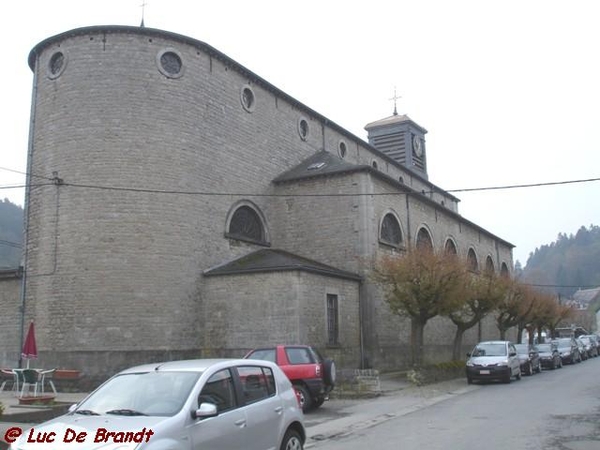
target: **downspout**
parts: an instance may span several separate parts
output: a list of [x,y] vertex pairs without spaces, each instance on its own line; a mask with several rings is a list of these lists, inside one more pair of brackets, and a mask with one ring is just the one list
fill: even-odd
[[[373,347],[373,333],[372,314],[368,302],[369,290],[365,281],[366,277],[364,275],[359,285],[359,326],[360,346],[359,350],[360,354],[360,369],[370,368],[372,362],[368,360],[366,349],[365,335],[369,341],[369,348]],[[369,172],[367,171],[364,182],[359,182],[359,195],[357,201],[358,208],[357,212],[359,220],[359,253],[362,257],[370,255],[369,242],[370,219],[372,216],[370,209],[370,198],[372,193],[369,188],[371,180]],[[363,267],[363,275],[365,271]]]
[[407,232],[407,238],[408,246],[410,246],[412,242],[411,231],[410,215],[409,198],[409,192],[406,192],[405,196],[406,202],[406,212]]
[[33,73],[32,102],[30,112],[30,122],[26,176],[26,181],[24,203],[24,211],[23,240],[24,248],[22,256],[22,273],[20,299],[20,307],[19,309],[20,315],[18,359],[18,367],[22,368],[22,350],[24,342],[26,304],[26,287],[27,275],[28,253],[28,239],[29,235],[28,231],[29,223],[29,199],[31,186],[33,153],[34,145],[33,146],[36,115],[37,83],[37,71],[39,67],[39,55],[36,54],[36,58],[35,69]]

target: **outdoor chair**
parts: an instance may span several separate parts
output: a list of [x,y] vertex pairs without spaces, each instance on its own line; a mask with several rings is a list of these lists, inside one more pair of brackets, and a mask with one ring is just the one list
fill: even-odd
[[32,386],[34,393],[34,397],[38,395],[38,389],[41,384],[42,377],[39,372],[35,369],[23,369],[17,372],[22,376],[21,382],[22,384],[21,390],[20,397],[23,397],[27,388],[27,394],[30,394]]
[[0,369],[2,382],[0,386],[0,392],[4,392],[3,391],[6,385],[11,380],[13,384],[12,387],[12,391],[18,394],[19,390],[19,379],[15,371],[11,369]]
[[55,396],[56,394],[57,396],[57,391],[53,382],[53,375],[56,370],[56,368],[53,369],[41,370],[38,371],[38,373],[41,377],[40,383],[41,385],[41,394],[44,395],[44,387],[46,383],[46,381],[51,388]]

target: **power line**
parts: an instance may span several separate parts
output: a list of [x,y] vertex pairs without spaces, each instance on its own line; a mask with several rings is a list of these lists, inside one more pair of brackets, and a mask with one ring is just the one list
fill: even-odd
[[[137,188],[74,183],[62,182],[61,185],[79,188],[135,192],[186,195],[223,196],[275,197],[341,197],[364,196],[377,196],[410,195],[416,193],[406,192],[364,193],[341,193],[291,194],[279,194],[236,192],[226,192],[192,191],[143,188]],[[595,182],[600,180],[600,178],[592,178],[588,179],[584,179],[539,183],[497,186],[448,190],[444,192],[467,192],[522,188],[541,187],[545,186]],[[428,194],[438,192],[436,191],[421,191],[420,194]]]
[[560,288],[565,288],[586,289],[592,289],[600,287],[599,285],[563,285],[545,284],[523,283],[522,284],[524,285],[534,287]]
[[[270,197],[339,197],[366,196],[384,196],[407,195],[418,193],[426,195],[428,194],[439,193],[439,191],[401,192],[369,193],[333,193],[329,194],[325,193],[311,194],[272,194],[264,193],[230,192],[192,191],[181,190],[123,187],[115,186],[105,186],[92,184],[70,183],[64,182],[56,177],[35,176],[51,181],[53,183],[31,184],[30,186],[35,187],[61,184],[62,185],[79,188],[133,192],[166,194],[175,195],[231,196]],[[600,181],[600,178],[593,178],[537,183],[493,186],[444,190],[444,192],[450,193],[463,192],[471,192],[539,187],[593,182]],[[26,188],[26,185],[12,185],[0,186],[0,189],[7,189]],[[10,169],[0,168],[1,169],[17,172]]]
[[556,185],[562,185],[580,183],[584,183],[591,182],[600,181],[600,178],[592,178],[588,179],[584,179],[552,182],[541,183],[525,184],[510,185],[488,187],[472,188],[459,189],[451,190],[447,190],[447,192],[461,192],[480,191],[493,190],[510,189],[521,188],[538,187]]
[[11,247],[18,248],[22,248],[22,244],[5,240],[1,239],[0,240],[0,244],[5,245]]
[[[20,171],[8,168],[2,167],[0,167],[0,170],[2,170],[27,176],[27,173],[25,172]],[[52,180],[53,178],[51,177],[38,175],[33,173],[31,173],[32,178],[33,177],[42,178],[48,180]]]

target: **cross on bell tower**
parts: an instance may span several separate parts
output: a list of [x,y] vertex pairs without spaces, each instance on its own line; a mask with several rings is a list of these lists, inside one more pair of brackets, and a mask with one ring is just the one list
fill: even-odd
[[396,116],[398,115],[397,108],[397,100],[401,98],[401,96],[398,96],[396,92],[396,88],[394,88],[394,96],[388,100],[393,100],[394,102],[394,108],[393,115]]

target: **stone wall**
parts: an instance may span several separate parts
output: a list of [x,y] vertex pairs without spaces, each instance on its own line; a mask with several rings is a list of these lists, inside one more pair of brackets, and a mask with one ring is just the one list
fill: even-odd
[[0,342],[0,367],[16,367],[20,357],[21,333],[21,313],[20,315],[21,301],[20,295],[21,289],[21,278],[19,270],[11,271],[0,271]]

